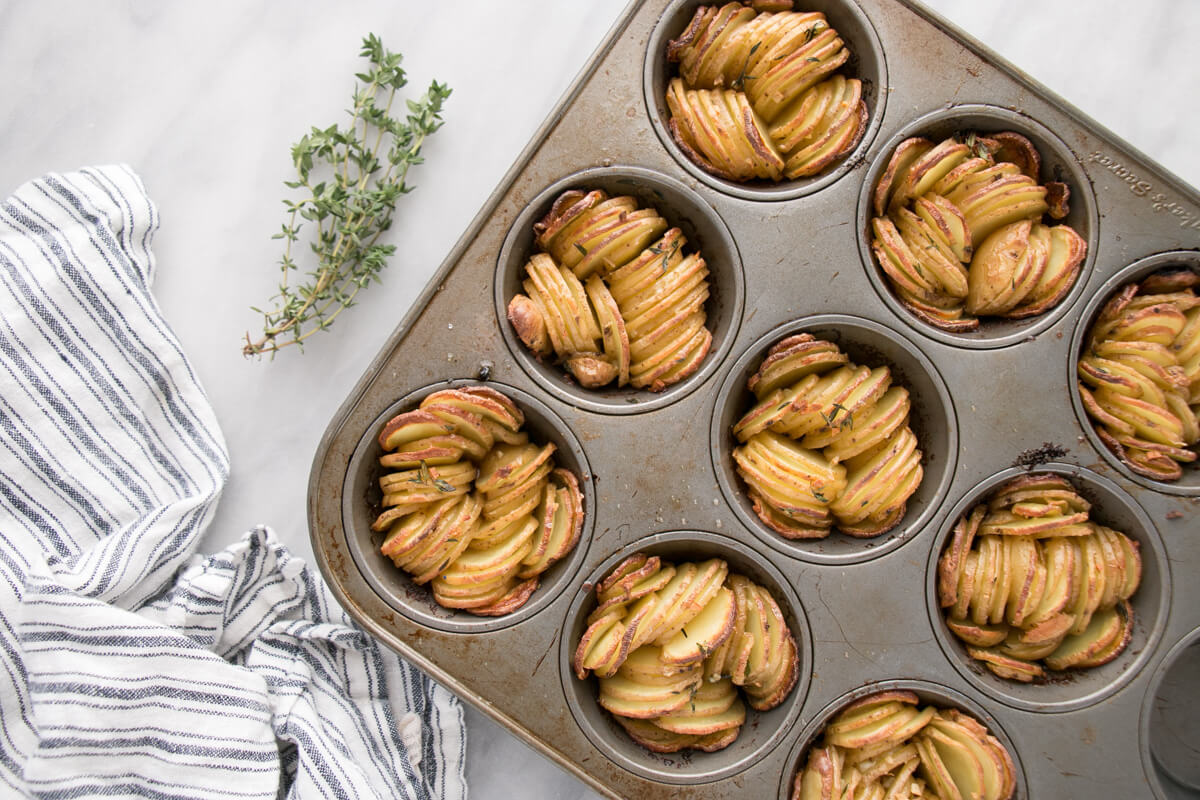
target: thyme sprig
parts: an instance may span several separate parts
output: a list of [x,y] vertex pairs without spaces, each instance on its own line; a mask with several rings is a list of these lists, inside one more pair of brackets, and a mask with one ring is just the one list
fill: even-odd
[[[371,69],[358,74],[347,126],[314,127],[290,149],[298,179],[284,182],[289,189],[301,191],[302,200],[284,199],[288,219],[272,238],[286,240],[279,266],[283,274],[271,309],[251,308],[263,316],[263,335],[255,342],[247,332],[243,355],[273,354],[287,345],[300,345],[316,331],[327,329],[342,311],[354,305],[358,293],[379,276],[396,246],[378,241],[391,224],[396,200],[413,189],[406,181],[409,168],[422,162],[421,149],[427,138],[442,126],[441,108],[452,90],[434,80],[419,101],[406,100],[407,115],[403,120],[391,115],[397,92],[408,84],[400,54],[387,50],[375,34],[364,37],[360,55],[370,61]],[[301,245],[303,228],[304,238],[315,262],[302,283],[294,283],[294,272],[300,272],[300,257],[292,248]]]

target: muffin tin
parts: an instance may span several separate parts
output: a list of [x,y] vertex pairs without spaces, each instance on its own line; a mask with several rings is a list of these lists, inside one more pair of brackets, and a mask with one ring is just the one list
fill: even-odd
[[[1190,466],[1174,485],[1132,475],[1098,441],[1077,400],[1073,364],[1093,315],[1116,288],[1164,266],[1200,267],[1200,195],[914,4],[895,0],[827,0],[798,5],[825,12],[855,53],[848,71],[864,79],[871,123],[857,150],[825,175],[770,186],[729,184],[700,171],[677,151],[664,127],[665,42],[686,26],[696,2],[647,0],[631,5],[351,393],[325,432],[310,476],[309,515],[314,554],[335,595],[366,629],[603,794],[628,797],[786,795],[822,722],[856,696],[898,686],[974,714],[1010,748],[1018,769],[1017,797],[1115,796],[1181,798],[1200,791],[1195,719],[1200,645],[1200,605],[1194,566],[1200,558],[1200,469]],[[527,605],[508,617],[481,618],[442,609],[378,553],[379,537],[371,532],[379,425],[439,387],[487,381],[520,404],[536,439],[556,442],[560,463],[580,475],[587,517],[579,546],[548,573]],[[1032,320],[984,323],[975,334],[952,334],[925,326],[896,302],[870,256],[868,195],[894,144],[915,133],[935,136],[965,130],[1017,130],[1036,142],[1051,175],[1072,185],[1072,225],[1088,240],[1089,252],[1076,286],[1058,309]],[[722,752],[655,755],[633,744],[595,703],[595,680],[576,681],[569,663],[598,579],[624,556],[639,550],[690,559],[719,555],[773,591],[800,644],[801,680],[783,705],[765,714],[751,712],[739,740]],[[958,515],[1006,478],[1032,468],[1062,474],[1095,504],[1094,516],[1139,540],[1145,567],[1132,646],[1111,665],[1032,687],[1002,682],[972,663],[943,625],[933,597],[937,557]],[[660,394],[628,389],[584,390],[525,352],[504,317],[532,242],[531,225],[570,187],[599,188],[653,202],[703,253],[711,271],[713,350],[696,374]],[[757,522],[732,466],[730,425],[747,406],[745,381],[774,341],[801,331],[833,337],[857,362],[889,365],[913,397],[912,424],[924,453],[924,480],[899,527],[876,539],[787,541]]]

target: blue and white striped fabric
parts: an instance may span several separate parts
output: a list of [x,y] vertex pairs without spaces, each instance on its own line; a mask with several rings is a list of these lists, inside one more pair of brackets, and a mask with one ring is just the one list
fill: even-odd
[[262,528],[249,532],[240,543],[210,558],[193,554],[228,475],[228,455],[211,406],[150,293],[155,267],[150,245],[159,219],[138,177],[125,167],[106,167],[47,177],[26,184],[0,206],[0,796],[79,797],[220,798],[465,798],[463,717],[457,699],[355,627],[314,574]]

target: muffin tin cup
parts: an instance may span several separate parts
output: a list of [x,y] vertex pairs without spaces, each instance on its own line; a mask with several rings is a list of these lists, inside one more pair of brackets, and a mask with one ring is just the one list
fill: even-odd
[[1196,797],[1200,792],[1200,709],[1197,705],[1196,689],[1200,682],[1200,627],[1192,631],[1170,649],[1156,670],[1145,698],[1140,721],[1140,749],[1143,765],[1156,796],[1168,800],[1179,800]]
[[[886,142],[876,156],[862,185],[858,202],[857,224],[860,254],[870,280],[882,299],[897,316],[922,335],[953,346],[974,349],[993,349],[1018,344],[1048,329],[1069,312],[1084,290],[1096,259],[1099,220],[1092,186],[1077,157],[1058,136],[1032,117],[1009,109],[981,104],[960,104],[928,114],[906,125]],[[1056,306],[1042,314],[1022,320],[982,317],[977,331],[957,333],[945,331],[918,318],[901,303],[892,288],[889,279],[877,262],[871,248],[874,189],[897,146],[910,137],[923,136],[936,143],[954,134],[969,131],[984,133],[1014,131],[1028,137],[1041,157],[1041,183],[1051,180],[1066,182],[1070,190],[1068,217],[1053,224],[1069,224],[1087,243],[1087,252],[1071,290]]]
[[[805,699],[812,670],[811,639],[804,609],[786,577],[757,551],[729,537],[702,531],[671,531],[648,536],[607,557],[591,574],[569,608],[559,647],[559,667],[566,704],[586,736],[604,755],[620,767],[638,775],[667,784],[690,785],[706,783],[741,773],[771,753],[796,723]],[[586,624],[586,617],[595,606],[595,594],[591,591],[619,562],[636,553],[655,555],[674,563],[720,557],[728,563],[731,573],[740,573],[766,588],[780,606],[794,637],[799,654],[799,676],[795,686],[779,707],[760,713],[747,706],[747,718],[737,739],[728,748],[712,753],[655,754],[636,744],[597,702],[598,682],[593,676],[581,681],[574,674],[571,661]]]
[[1068,712],[1092,706],[1112,695],[1134,679],[1151,657],[1166,625],[1170,611],[1171,579],[1166,552],[1157,530],[1143,509],[1114,482],[1084,467],[1052,462],[1038,467],[1032,472],[1053,474],[1068,480],[1091,505],[1091,519],[1123,533],[1140,544],[1142,582],[1130,601],[1134,611],[1134,630],[1127,648],[1112,662],[1095,668],[1050,673],[1046,680],[1028,684],[1000,678],[968,655],[964,644],[948,630],[937,597],[937,561],[950,540],[955,523],[1007,481],[1030,472],[1020,467],[997,473],[974,488],[953,507],[933,545],[927,566],[926,595],[930,620],[939,645],[958,672],[983,694],[1016,708],[1040,712]]
[[883,51],[871,20],[854,0],[815,0],[799,4],[797,10],[822,12],[850,49],[850,58],[838,72],[863,81],[863,99],[868,109],[868,126],[856,147],[828,168],[815,176],[772,183],[766,181],[734,182],[715,175],[689,159],[674,140],[668,127],[669,113],[666,102],[667,87],[675,67],[667,62],[667,44],[685,31],[697,7],[706,4],[697,0],[674,0],[666,10],[653,29],[645,52],[643,70],[643,90],[647,113],[657,136],[677,164],[695,178],[723,194],[742,199],[768,202],[783,201],[812,194],[845,177],[861,162],[881,126],[888,93],[888,75]]
[[[1122,288],[1163,270],[1175,267],[1187,268],[1200,274],[1200,251],[1173,251],[1160,253],[1141,259],[1122,269],[1103,284],[1088,301],[1078,319],[1071,340],[1071,359],[1068,365],[1068,385],[1074,387],[1077,381],[1076,369],[1078,358],[1082,356],[1091,328],[1104,305]],[[1071,402],[1077,419],[1093,448],[1115,469],[1127,479],[1158,492],[1200,498],[1200,467],[1197,462],[1183,465],[1183,476],[1175,482],[1158,481],[1135,472],[1123,462],[1103,442],[1097,433],[1095,424],[1087,414],[1078,391],[1071,391]]]
[[[742,262],[729,229],[714,209],[692,190],[675,179],[655,171],[633,166],[613,166],[584,170],[565,177],[545,188],[527,205],[511,227],[500,252],[494,284],[494,298],[497,322],[512,356],[542,388],[574,406],[601,413],[621,415],[649,412],[681,399],[704,383],[717,369],[735,340],[741,323],[744,300],[744,278]],[[687,241],[686,252],[699,252],[709,268],[710,296],[706,304],[707,323],[714,336],[710,351],[696,373],[660,392],[611,386],[588,390],[575,383],[562,367],[539,360],[521,342],[507,318],[507,304],[521,289],[526,264],[535,252],[533,225],[549,212],[556,198],[568,189],[603,190],[611,196],[631,195],[639,201],[640,207],[655,207],[671,226],[679,227]]]
[[815,714],[803,729],[787,759],[790,769],[783,772],[778,796],[783,800],[791,800],[794,777],[806,764],[809,751],[832,718],[851,703],[879,692],[894,690],[911,691],[919,697],[921,707],[931,704],[939,708],[954,708],[971,715],[989,731],[1007,750],[1013,761],[1016,783],[1013,800],[1023,800],[1030,797],[1022,761],[1013,741],[997,720],[980,704],[962,693],[944,685],[925,680],[893,679],[864,685],[836,699]]
[[584,501],[584,524],[579,540],[572,551],[540,576],[538,587],[526,603],[509,614],[497,617],[477,616],[465,611],[445,608],[436,602],[429,587],[416,585],[410,576],[378,551],[385,534],[371,531],[370,526],[379,510],[378,478],[386,471],[378,465],[378,459],[384,452],[376,438],[387,421],[398,414],[416,408],[423,399],[436,391],[480,384],[476,381],[456,380],[427,386],[407,394],[388,407],[364,433],[349,462],[342,494],[342,515],[351,557],[371,586],[396,611],[424,626],[448,632],[477,633],[505,628],[532,617],[551,603],[569,584],[583,562],[591,539],[592,511],[595,507],[595,493],[586,457],[576,437],[567,425],[536,398],[516,388],[495,383],[488,384],[515,402],[525,415],[523,430],[529,433],[531,442],[556,444],[554,457],[558,465],[575,473]]
[[[958,424],[952,399],[944,381],[929,358],[903,336],[878,322],[848,315],[826,314],[803,318],[777,327],[752,344],[736,361],[721,384],[710,430],[710,445],[714,468],[723,494],[743,524],[767,544],[787,556],[819,564],[835,565],[858,563],[885,555],[914,537],[939,510],[953,477],[958,450]],[[756,516],[731,454],[738,443],[730,429],[753,404],[754,397],[746,387],[747,380],[758,369],[770,347],[787,336],[804,332],[836,343],[857,365],[872,367],[886,365],[892,370],[893,384],[908,388],[912,405],[909,422],[922,452],[923,480],[909,500],[905,515],[895,528],[873,538],[855,538],[835,530],[824,539],[788,539],[769,527]]]

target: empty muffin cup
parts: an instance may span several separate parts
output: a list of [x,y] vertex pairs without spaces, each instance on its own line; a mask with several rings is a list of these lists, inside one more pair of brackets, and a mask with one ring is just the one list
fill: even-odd
[[1200,708],[1196,705],[1200,684],[1200,628],[1189,634],[1169,651],[1156,671],[1147,694],[1141,718],[1141,738],[1143,762],[1157,795],[1168,800],[1196,797],[1200,792]]

